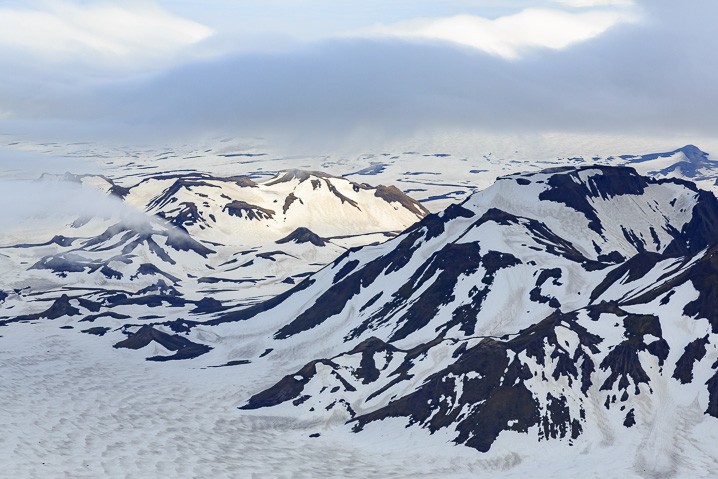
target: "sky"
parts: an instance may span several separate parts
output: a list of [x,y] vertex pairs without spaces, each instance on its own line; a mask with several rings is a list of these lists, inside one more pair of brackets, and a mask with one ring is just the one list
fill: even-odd
[[718,145],[718,101],[714,92],[718,79],[717,36],[713,34],[718,4],[709,0],[477,0],[471,1],[387,0],[130,0],[123,1],[63,0],[0,1],[0,126],[0,134],[66,141],[95,141],[125,143],[160,143],[215,136],[260,137],[287,150],[326,153],[339,149],[376,148],[416,140],[459,143],[492,136],[510,144],[548,137],[561,144],[575,138],[614,139],[676,147],[688,142]]

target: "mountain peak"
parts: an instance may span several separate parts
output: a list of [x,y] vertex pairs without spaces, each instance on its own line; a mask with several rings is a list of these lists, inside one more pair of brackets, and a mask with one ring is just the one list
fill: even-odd
[[688,144],[674,151],[673,153],[683,153],[689,161],[693,162],[697,162],[701,163],[708,160],[708,154],[700,149],[694,145]]
[[633,166],[642,174],[657,177],[680,177],[694,179],[703,179],[712,176],[717,163],[708,158],[708,154],[691,143],[675,150],[639,156],[624,156],[628,165]]
[[312,177],[325,178],[330,178],[333,176],[324,172],[296,169],[290,169],[278,173],[273,179],[266,183],[267,186],[271,186],[280,183],[290,182],[296,178],[300,182],[306,181]]
[[326,245],[325,239],[316,234],[306,227],[299,227],[287,236],[276,241],[277,244],[283,244],[291,242],[300,243],[310,243],[316,246],[321,247]]

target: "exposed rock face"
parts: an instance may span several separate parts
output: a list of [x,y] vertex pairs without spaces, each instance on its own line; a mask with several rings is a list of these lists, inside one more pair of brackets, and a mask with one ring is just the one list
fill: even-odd
[[307,228],[301,227],[295,230],[289,235],[277,241],[278,244],[282,244],[290,242],[301,243],[310,243],[316,246],[320,247],[325,246],[326,243],[324,239],[320,237]]
[[115,348],[140,349],[145,347],[154,342],[162,346],[171,351],[175,351],[175,354],[168,356],[155,356],[147,359],[151,361],[162,361],[195,358],[209,351],[211,348],[205,345],[194,343],[181,336],[168,334],[158,330],[150,326],[143,326],[134,333],[128,333],[128,338],[114,345]]
[[253,205],[243,201],[234,201],[229,203],[223,207],[222,211],[226,212],[230,215],[239,217],[240,218],[246,218],[250,220],[256,220],[271,219],[275,216],[275,211],[255,205]]

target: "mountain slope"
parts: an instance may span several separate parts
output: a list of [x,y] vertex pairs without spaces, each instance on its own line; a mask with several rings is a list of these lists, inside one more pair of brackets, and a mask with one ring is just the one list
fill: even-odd
[[[718,220],[718,200],[685,180],[644,178],[630,168],[588,167],[557,169],[503,178],[496,185],[437,215],[431,215],[388,243],[352,250],[284,295],[246,309],[220,313],[212,321],[191,324],[190,337],[206,336],[210,331],[223,339],[207,357],[237,359],[223,346],[227,338],[241,338],[244,359],[253,361],[258,371],[284,371],[285,376],[260,388],[242,407],[251,410],[267,408],[318,420],[330,414],[345,421],[356,431],[376,431],[377,425],[389,420],[435,433],[446,431],[454,442],[487,452],[503,437],[528,434],[532,441],[518,441],[526,448],[536,441],[555,440],[596,448],[608,436],[624,435],[647,444],[644,452],[673,453],[677,440],[718,415],[717,320],[713,308]],[[698,410],[696,425],[677,424],[681,410]],[[648,443],[657,428],[669,431],[661,441]]]
[[[330,319],[347,338],[366,338],[383,330],[382,339],[400,340],[419,330],[461,331],[468,335],[475,333],[475,324],[493,325],[491,333],[500,335],[528,324],[500,311],[528,311],[537,318],[559,306],[574,309],[589,300],[585,292],[603,281],[607,269],[645,251],[676,257],[696,253],[710,245],[715,227],[715,197],[680,180],[650,180],[627,168],[593,167],[511,176],[499,180],[496,185],[443,212],[423,219],[399,237],[377,246],[349,251],[330,266],[308,279],[281,305],[283,317],[294,318],[287,324],[276,322],[275,338],[284,339],[298,336]],[[216,324],[247,319],[255,312],[240,310],[212,322]]]

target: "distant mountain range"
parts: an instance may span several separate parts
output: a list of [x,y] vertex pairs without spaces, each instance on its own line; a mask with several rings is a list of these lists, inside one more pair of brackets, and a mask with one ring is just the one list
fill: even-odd
[[11,289],[22,288],[29,282],[67,286],[137,291],[163,281],[194,297],[199,291],[225,293],[226,299],[237,301],[237,293],[226,289],[238,285],[252,286],[250,294],[258,294],[257,284],[265,286],[261,292],[271,296],[273,288],[281,290],[294,282],[293,275],[301,275],[334,259],[348,247],[383,240],[396,234],[428,214],[427,210],[393,186],[375,187],[322,173],[294,170],[280,174],[275,178],[260,184],[246,177],[219,178],[204,174],[169,174],[149,177],[132,186],[121,186],[105,176],[67,174],[53,180],[76,182],[118,197],[133,208],[146,213],[116,222],[110,217],[77,218],[52,237],[34,242],[6,245],[2,250],[12,263],[17,282],[13,283],[12,276],[6,278]]

